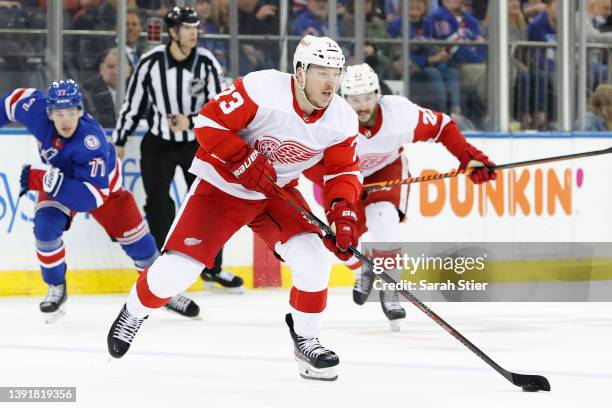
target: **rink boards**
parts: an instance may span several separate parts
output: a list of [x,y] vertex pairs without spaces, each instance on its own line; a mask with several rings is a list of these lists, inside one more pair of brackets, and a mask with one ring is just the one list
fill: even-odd
[[[595,157],[504,171],[493,185],[475,186],[461,177],[411,186],[407,220],[402,225],[405,241],[420,242],[449,242],[462,241],[485,242],[612,242],[610,204],[612,198],[611,157],[604,155]],[[23,130],[3,129],[0,135],[0,149],[4,153],[0,165],[0,295],[42,294],[44,287],[39,276],[31,221],[35,196],[27,194],[16,207],[19,185],[19,174],[22,164],[39,162],[34,139]],[[126,291],[136,278],[130,261],[117,244],[113,244],[91,217],[79,213],[65,237],[67,262],[69,267],[68,279],[73,293],[108,293]],[[612,135],[590,134],[537,134],[529,135],[471,134],[470,142],[485,151],[497,164],[606,148],[612,144]],[[412,176],[456,168],[456,160],[440,144],[422,143],[406,146]],[[246,287],[251,287],[253,280],[253,236],[249,229],[244,228],[226,245],[223,266],[245,278]],[[135,194],[138,203],[142,206],[144,198],[138,163],[140,137],[134,137],[128,142],[124,170],[124,186]],[[512,273],[512,260],[494,276],[489,277],[492,282],[537,281],[554,279],[539,272],[540,262],[557,262],[553,259],[536,260],[520,274]],[[341,265],[335,265],[331,280],[332,287],[352,285],[352,274]],[[605,268],[590,276],[578,273],[563,277],[569,280],[599,280],[612,279],[612,274]],[[300,188],[318,215],[324,216],[314,197],[312,184],[302,179]],[[185,192],[185,184],[179,172],[170,194],[179,205]],[[290,286],[290,272],[282,268],[282,286]]]

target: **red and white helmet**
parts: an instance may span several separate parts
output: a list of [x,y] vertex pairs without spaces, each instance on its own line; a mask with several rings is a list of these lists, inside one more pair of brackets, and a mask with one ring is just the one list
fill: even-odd
[[380,97],[380,86],[378,77],[375,71],[366,63],[356,65],[348,66],[344,75],[341,85],[341,92],[343,96],[364,94],[372,92],[376,92]]
[[345,58],[342,50],[339,45],[335,41],[328,37],[317,37],[310,35],[306,35],[297,46],[294,54],[293,63],[294,74],[297,74],[297,70],[298,64],[302,67],[305,72],[310,64],[319,65],[325,67],[329,67],[343,69],[345,62]]

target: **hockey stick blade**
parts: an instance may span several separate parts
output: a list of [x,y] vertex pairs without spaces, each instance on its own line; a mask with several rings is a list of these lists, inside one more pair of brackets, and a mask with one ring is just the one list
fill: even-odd
[[[537,375],[528,375],[518,374],[510,372],[499,365],[423,303],[415,296],[407,290],[399,290],[398,292],[433,320],[445,330],[510,382],[517,386],[521,386],[524,391],[550,391],[550,385],[548,381],[545,377]],[[328,225],[302,206],[294,201],[293,197],[280,187],[274,183],[274,187],[283,198],[307,220],[321,229],[328,238],[335,240],[335,233]],[[367,266],[369,270],[373,270],[374,264],[371,260],[350,244],[349,249],[357,259]],[[397,283],[394,279],[385,272],[378,275],[388,283]]]
[[528,375],[512,373],[508,372],[511,378],[506,377],[511,381],[514,385],[522,387],[524,391],[550,391],[551,389],[549,382],[545,377],[538,375]]

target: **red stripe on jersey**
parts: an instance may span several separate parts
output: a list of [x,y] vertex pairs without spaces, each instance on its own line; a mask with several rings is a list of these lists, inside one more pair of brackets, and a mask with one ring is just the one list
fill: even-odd
[[[359,172],[359,161],[356,152],[356,136],[352,136],[337,144],[329,147],[325,150],[323,160],[322,160],[326,177],[328,178],[324,185],[324,189],[323,193],[325,208],[329,207],[331,202],[336,199],[343,199],[353,203],[358,199],[361,193],[362,185],[358,176],[344,173]],[[330,175],[333,178],[329,179]]]
[[118,161],[116,161],[115,168],[115,172],[109,184],[109,192],[111,192],[114,190],[120,175],[120,170],[121,172],[120,166],[120,162]]
[[136,284],[136,289],[138,297],[140,301],[145,307],[152,308],[158,308],[166,304],[171,298],[160,298],[155,295],[150,291],[147,280],[148,267],[144,272],[140,274]]
[[60,251],[52,255],[47,255],[46,256],[44,252],[37,251],[37,256],[40,262],[44,264],[51,264],[61,260],[65,258],[65,248],[62,246]]
[[323,185],[323,178],[325,174],[325,169],[323,165],[322,160],[310,168],[305,170],[303,173],[304,176],[311,181],[316,184]]
[[462,155],[467,145],[465,137],[452,119],[444,118],[444,114],[419,107],[419,119],[414,131],[414,135],[413,142],[426,141],[437,138],[437,142],[442,143],[452,155],[458,158]]
[[18,102],[21,97],[26,90],[26,88],[20,88],[11,99],[9,103],[9,109],[13,110],[13,105]]
[[200,112],[204,117],[223,127],[228,130],[219,129],[209,126],[198,127],[194,129],[197,140],[206,153],[212,154],[223,160],[229,160],[233,157],[241,154],[246,146],[245,142],[235,133],[239,130],[245,128],[253,119],[257,112],[258,106],[249,96],[243,84],[243,80],[239,79],[231,86],[204,105]]
[[290,294],[290,305],[296,310],[307,313],[319,313],[325,310],[327,298],[327,289],[317,292],[308,292],[302,291],[294,287],[292,287]]

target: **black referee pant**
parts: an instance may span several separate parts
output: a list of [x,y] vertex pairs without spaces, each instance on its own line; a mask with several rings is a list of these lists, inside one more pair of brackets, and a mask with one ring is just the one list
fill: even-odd
[[[146,198],[144,209],[149,227],[159,250],[163,245],[176,215],[176,209],[175,204],[170,195],[171,184],[175,174],[176,166],[180,167],[184,175],[188,190],[196,177],[188,171],[198,148],[198,141],[184,142],[168,141],[146,132],[141,143],[141,154],[140,165]],[[222,249],[215,259],[215,264],[212,270],[204,269],[214,273],[220,272],[222,261]]]

